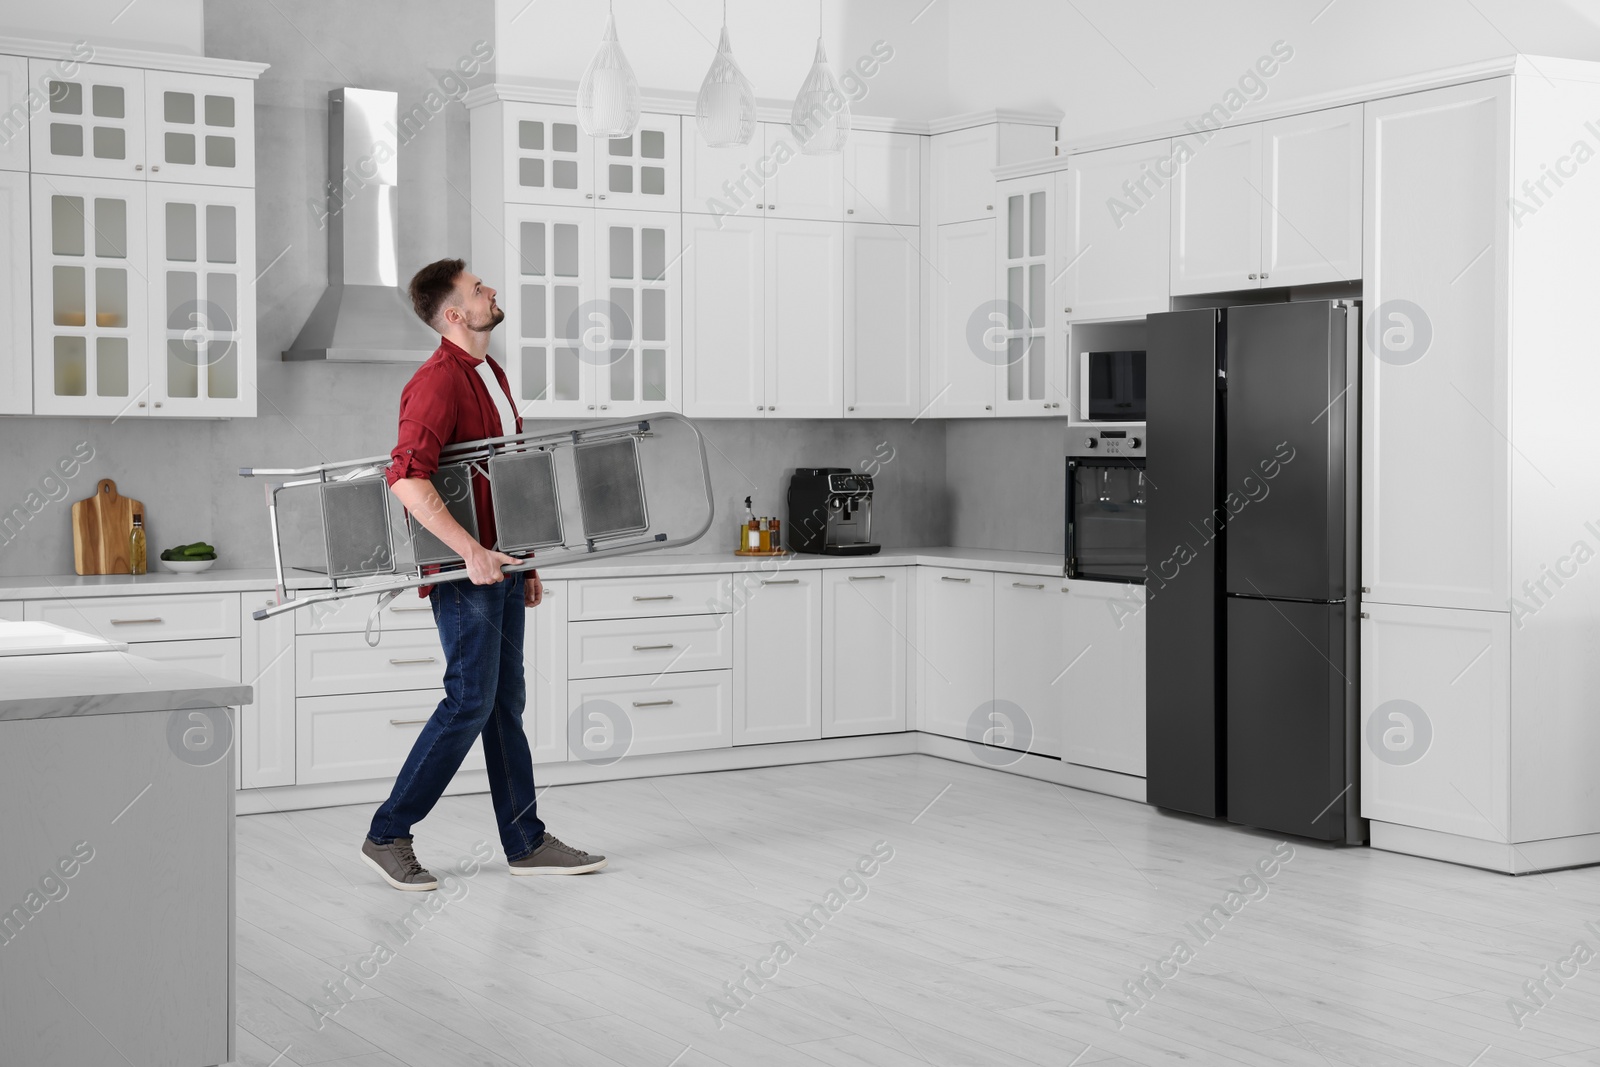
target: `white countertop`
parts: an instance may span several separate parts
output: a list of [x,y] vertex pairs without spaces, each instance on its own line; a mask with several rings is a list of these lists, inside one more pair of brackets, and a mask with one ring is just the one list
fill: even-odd
[[[1064,560],[1061,554],[944,547],[923,547],[884,551],[872,556],[830,556],[799,554],[769,558],[736,557],[728,553],[638,553],[543,568],[540,575],[548,579],[574,579],[708,573],[767,572],[776,569],[812,569],[924,565],[1056,577],[1063,574]],[[132,595],[272,591],[277,583],[272,569],[214,569],[198,574],[95,575],[0,576],[0,601]],[[290,571],[288,587],[296,589],[326,588],[326,579],[313,573]]]
[[253,702],[253,688],[168,663],[152,661],[128,652],[103,651],[7,657],[0,665],[0,721],[234,706]]

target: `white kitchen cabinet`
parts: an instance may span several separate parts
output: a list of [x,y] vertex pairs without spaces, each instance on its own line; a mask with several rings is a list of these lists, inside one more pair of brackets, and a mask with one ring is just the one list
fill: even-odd
[[855,569],[830,569],[819,572],[822,580],[822,737],[833,737],[905,731],[909,588],[915,568],[889,567]]
[[932,222],[938,225],[995,217],[998,202],[995,193],[994,167],[1044,157],[1053,154],[1056,126],[1025,122],[991,121],[952,130],[940,130],[931,136],[929,181],[932,198]]
[[[733,743],[733,670],[712,670],[641,676],[571,680],[567,688],[569,743],[572,758],[597,763],[595,747],[587,741],[597,730],[604,741],[599,758],[610,762],[626,756],[730,747]],[[607,736],[607,718],[622,724]],[[617,740],[626,729],[625,747]]]
[[994,592],[993,658],[994,668],[994,718],[989,726],[998,732],[990,742],[1025,752],[1057,757],[1061,756],[1063,727],[1067,709],[1067,687],[1062,684],[1071,655],[1068,637],[1069,595],[1062,579],[996,573]]
[[1191,140],[1192,153],[1178,163],[1171,194],[1171,292],[1175,295],[1260,288],[1262,207],[1262,140],[1260,124],[1251,123],[1217,130],[1196,148]]
[[0,414],[27,414],[33,411],[33,350],[31,342],[33,313],[30,279],[33,272],[30,248],[30,208],[29,175],[24,172],[0,170],[0,325],[0,386]]
[[[595,148],[578,125],[575,110],[568,106],[518,102],[496,103],[485,115],[486,121],[499,121],[498,156],[504,202],[583,207],[595,206]],[[474,130],[474,152],[489,150],[493,136],[480,136]]]
[[[1363,583],[1369,601],[1497,610],[1508,608],[1509,476],[1509,399],[1508,378],[1511,215],[1510,83],[1502,78],[1374,101],[1366,106],[1366,141],[1362,460]],[[1435,169],[1442,152],[1457,162],[1462,181],[1438,182]]]
[[32,183],[35,287],[33,293],[34,413],[44,415],[114,415],[146,413],[150,331],[147,295],[146,182],[35,174]]
[[0,99],[17,105],[0,117],[0,171],[13,171],[26,172],[29,168],[29,128],[31,120],[30,92],[35,91],[28,78],[28,60],[20,56],[0,55]]
[[139,657],[184,667],[194,671],[238,683],[241,679],[240,643],[237,639],[219,638],[220,639],[140,642],[135,651]]
[[506,310],[504,364],[513,398],[523,416],[583,417],[593,411],[595,378],[583,344],[586,315],[604,315],[604,306],[595,303],[595,212],[590,208],[511,204],[506,209],[506,291],[500,305]]
[[765,155],[764,140],[759,124],[748,144],[721,148],[708,147],[703,141],[694,122],[684,122],[682,132],[682,209],[685,214],[741,215],[747,218],[765,217],[763,160]]
[[1511,626],[1508,613],[1365,603],[1361,625],[1362,817],[1501,843],[1510,840],[1509,816]]
[[240,599],[240,681],[253,687],[254,702],[239,709],[236,740],[239,756],[239,789],[295,785],[296,751],[295,626],[300,612],[284,613],[258,621],[253,618],[253,611],[277,603],[272,595],[242,593]]
[[132,67],[80,64],[69,74],[61,74],[56,62],[37,58],[29,60],[29,82],[43,91],[48,103],[30,121],[31,169],[34,173],[143,180],[147,175],[144,79],[146,72]]
[[1160,140],[1073,155],[1066,170],[1056,173],[1056,211],[1058,235],[1053,279],[1055,300],[1066,322],[1129,319],[1169,310],[1172,150],[1170,140]]
[[765,409],[765,222],[764,218],[685,215],[683,279],[684,413],[692,417],[760,418]]
[[1006,317],[995,291],[995,222],[987,218],[935,227],[931,358],[927,402],[936,417],[993,416],[1001,361],[1004,357]]
[[1000,294],[1003,321],[994,338],[1004,346],[1001,355],[1001,381],[997,384],[995,406],[997,415],[1056,415],[1066,396],[1065,346],[1054,342],[1051,327],[1053,320],[1049,290],[1052,272],[1054,232],[1050,200],[1054,181],[1048,176],[1013,179],[997,183],[1000,216],[996,230],[997,290]]
[[604,330],[604,338],[595,337],[581,349],[594,359],[589,371],[596,379],[591,391],[601,411],[609,417],[681,409],[682,216],[677,212],[606,211],[596,213],[596,289],[604,306],[603,319],[580,324],[580,331]]
[[891,226],[852,222],[844,224],[844,292],[843,385],[846,418],[911,418],[921,413],[921,312],[920,285],[922,262],[919,246],[920,230],[913,226]]
[[592,141],[594,154],[595,206],[677,212],[681,211],[680,176],[681,129],[679,116],[644,113],[632,135],[620,138],[584,138]]
[[988,720],[986,714],[995,691],[994,630],[995,610],[994,573],[934,567],[918,567],[916,650],[919,661],[917,730],[970,740],[979,739]]
[[736,651],[744,669],[735,673],[739,681],[733,719],[734,745],[810,740],[822,737],[823,571],[793,571],[751,577],[743,607],[734,616]]
[[840,418],[843,414],[844,224],[770,217],[765,221],[765,371],[764,390],[766,418]]
[[852,131],[843,152],[843,189],[845,221],[850,222],[916,226],[920,224],[923,138],[917,135],[872,131]]
[[20,601],[0,601],[0,621],[16,622],[25,621],[25,603]]
[[765,214],[769,217],[837,222],[844,219],[843,153],[808,155],[801,152],[788,125],[762,122],[766,158],[765,171],[770,176],[765,183]]
[[1063,691],[1065,711],[1061,756],[1067,762],[1142,777],[1146,772],[1146,652],[1144,604],[1145,590],[1141,585],[1071,580],[1062,584],[1067,588],[1066,640],[1055,686]]
[[1271,120],[1262,124],[1263,185],[1261,270],[1263,283],[1273,287],[1356,280],[1362,275],[1363,106],[1356,104]]
[[172,416],[252,416],[256,415],[255,246],[255,198],[254,189],[154,183],[147,185],[149,316],[149,414]]
[[197,183],[228,186],[253,187],[256,181],[253,124],[253,81],[241,78],[150,70],[144,73],[144,106],[146,142],[142,158],[148,163],[147,178],[153,181]]
[[[297,714],[296,739],[297,759],[296,784],[305,785],[394,777],[398,774],[423,728],[446,694],[442,688],[387,692],[366,692],[329,696],[300,697],[296,702]],[[482,771],[485,766],[482,736],[471,745],[460,769]]]
[[539,764],[567,761],[568,741],[566,697],[569,629],[566,618],[569,583],[561,580],[544,580],[544,600],[538,607],[528,609],[525,622],[524,647],[525,708],[524,713],[524,731],[528,739],[533,762]]

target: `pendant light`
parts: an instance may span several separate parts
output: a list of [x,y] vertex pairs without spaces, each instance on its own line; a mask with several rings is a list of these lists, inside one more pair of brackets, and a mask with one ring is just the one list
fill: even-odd
[[849,134],[851,119],[848,101],[828,65],[822,37],[822,10],[819,2],[819,35],[813,64],[795,99],[791,115],[790,126],[803,154],[820,155],[837,153],[843,149]]
[[721,36],[713,62],[701,86],[696,103],[696,121],[705,143],[711,147],[728,147],[745,145],[750,142],[756,128],[756,107],[751,83],[743,74],[732,56],[726,20],[726,2],[724,2]]
[[591,137],[617,139],[631,136],[638,125],[641,108],[640,92],[637,80],[618,42],[613,11],[608,3],[608,19],[600,46],[579,83],[577,105],[579,124]]

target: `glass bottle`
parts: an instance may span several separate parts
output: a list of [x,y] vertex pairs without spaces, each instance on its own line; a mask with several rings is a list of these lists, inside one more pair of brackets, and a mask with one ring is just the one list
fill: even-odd
[[780,535],[780,522],[778,518],[774,517],[770,521],[770,540],[771,550],[775,552],[782,552],[782,543]]
[[756,551],[759,547],[759,526],[751,508],[751,497],[746,496],[745,500],[746,508],[746,520],[742,528],[741,548],[747,551]]
[[134,575],[142,575],[147,573],[147,544],[142,515],[136,513],[133,517],[133,527],[130,535],[129,558],[130,573]]
[[764,517],[759,520],[759,551],[764,552],[770,551],[770,533],[769,520]]

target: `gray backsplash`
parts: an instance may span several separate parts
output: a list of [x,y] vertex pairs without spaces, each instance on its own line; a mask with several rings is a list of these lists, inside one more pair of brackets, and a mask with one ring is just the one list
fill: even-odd
[[[264,6],[243,0],[209,0],[206,10],[206,54],[272,63],[257,85],[258,417],[232,420],[0,418],[0,515],[27,514],[12,537],[0,528],[0,576],[73,573],[70,503],[91,495],[98,478],[115,478],[120,492],[145,502],[151,550],[202,539],[217,545],[221,567],[269,567],[271,555],[262,480],[238,478],[240,466],[292,466],[386,453],[393,444],[398,395],[413,366],[284,364],[278,355],[295,337],[326,283],[326,236],[311,207],[325,183],[326,91],[346,84],[395,90],[403,112],[428,96],[478,41],[494,41],[493,0],[463,0],[441,22],[428,0],[393,0],[379,6],[290,0]],[[1062,422],[1011,420],[704,420],[698,424],[708,444],[718,522],[703,541],[678,551],[731,551],[746,494],[760,514],[783,515],[788,472],[797,466],[841,466],[877,472],[873,538],[890,548],[937,544],[1060,552]],[[466,109],[452,101],[400,150],[400,274],[471,245]],[[76,449],[94,453],[69,479],[57,467]],[[382,33],[383,48],[371,48],[374,33]],[[301,31],[315,31],[311,48]]]

